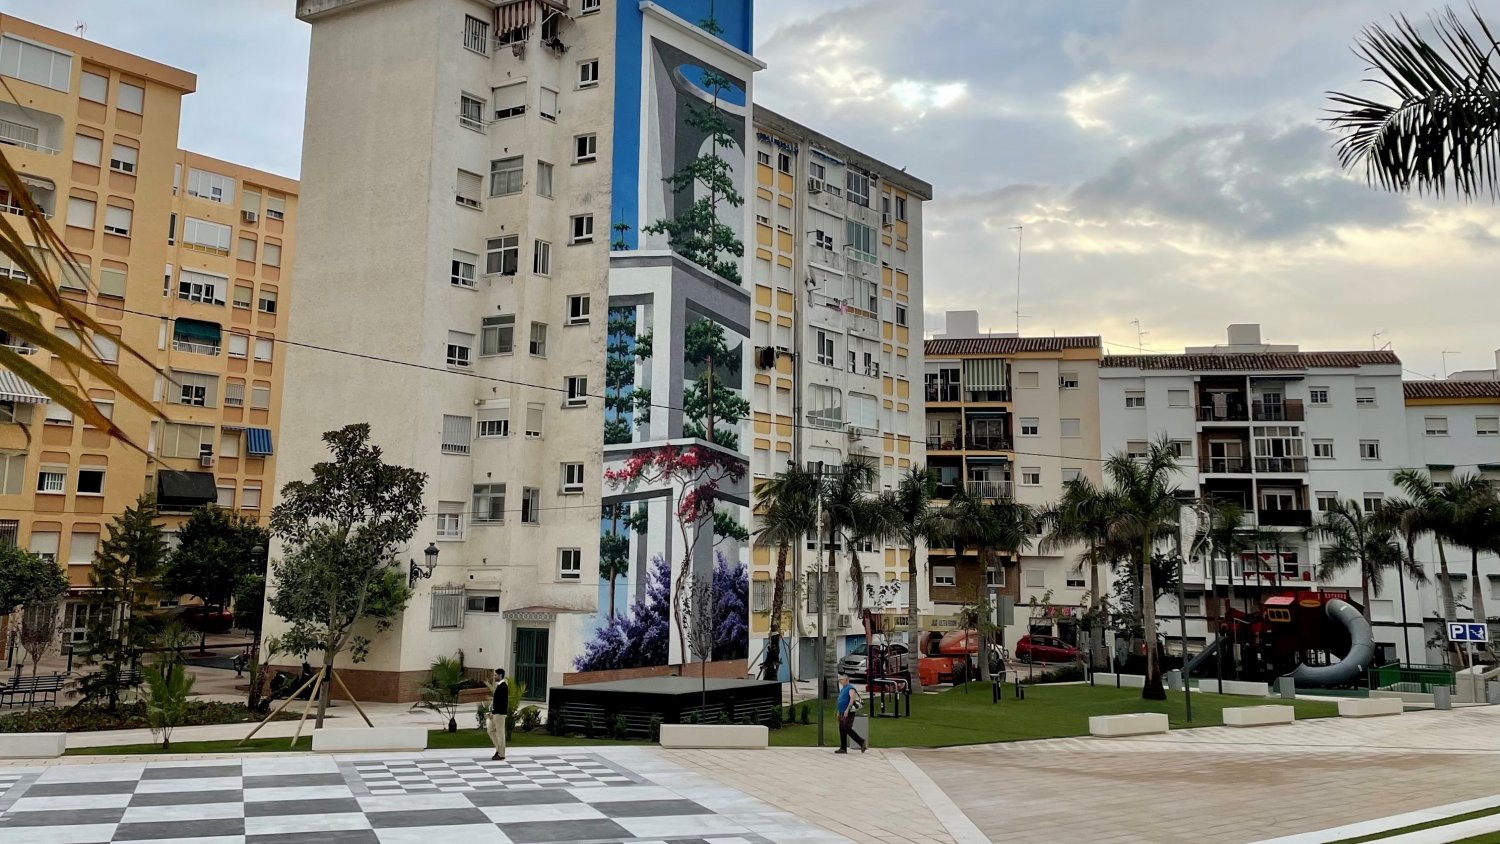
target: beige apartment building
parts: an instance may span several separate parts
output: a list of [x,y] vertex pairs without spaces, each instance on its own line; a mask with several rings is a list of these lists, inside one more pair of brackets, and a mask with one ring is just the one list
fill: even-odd
[[[87,426],[10,372],[0,371],[0,541],[13,542],[65,565],[77,599],[108,523],[145,491],[157,496],[169,530],[195,507],[215,501],[263,521],[271,505],[283,349],[276,342],[287,320],[277,303],[287,298],[297,186],[293,180],[178,149],[182,98],[196,89],[194,74],[0,14],[0,149],[84,269],[82,273],[57,273],[65,295],[103,323],[109,333],[87,338],[130,384],[155,403],[161,419],[88,380],[82,386],[91,400],[132,437],[144,453]],[[65,643],[83,635],[85,603],[69,600],[62,619]],[[0,192],[0,212],[15,215],[21,210],[15,198]],[[1,336],[0,341],[25,354],[44,354]],[[67,374],[59,359],[42,364],[62,378]],[[0,261],[0,272],[18,277],[21,270]],[[150,364],[133,358],[121,345],[139,352]],[[70,341],[85,341],[58,327]]]

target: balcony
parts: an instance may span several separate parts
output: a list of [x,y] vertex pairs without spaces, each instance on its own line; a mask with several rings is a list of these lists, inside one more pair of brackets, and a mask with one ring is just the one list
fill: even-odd
[[51,155],[57,155],[61,151],[54,146],[49,133],[42,127],[34,126],[8,119],[0,118],[0,144],[18,147]]
[[970,403],[997,402],[1006,402],[1010,401],[1009,391],[1005,389],[998,390],[964,390],[965,400]]
[[199,341],[174,337],[173,342],[173,350],[212,356],[217,356],[220,351],[220,346]]
[[961,401],[962,391],[960,385],[955,383],[929,383],[925,387],[925,401],[929,403],[939,403],[948,402],[955,403]]
[[1198,410],[1198,422],[1239,422],[1248,421],[1249,417],[1248,406],[1242,401],[1231,399],[1230,401],[1221,403],[1209,402],[1200,403]]
[[1288,509],[1276,509],[1272,510],[1262,509],[1257,511],[1259,525],[1263,527],[1299,527],[1304,528],[1311,527],[1313,520],[1311,510]]
[[1304,421],[1304,407],[1302,401],[1293,399],[1279,402],[1265,402],[1257,401],[1252,403],[1252,418],[1256,421],[1275,422],[1288,421],[1299,422]]
[[1307,457],[1256,457],[1254,461],[1256,473],[1276,474],[1306,473],[1308,469]]
[[951,435],[926,436],[926,448],[930,451],[1009,451],[1013,449],[1013,442],[1010,438],[1001,436],[973,435],[966,437],[958,437]]
[[220,353],[222,332],[220,324],[184,318],[179,318],[174,321],[174,329],[172,345],[173,350],[203,355],[216,356]]
[[1012,494],[1012,482],[1007,480],[975,480],[971,479],[964,484],[964,488],[971,496],[982,499],[993,499],[1010,498]]
[[1248,474],[1250,470],[1250,462],[1248,458],[1242,457],[1205,457],[1200,460],[1199,469],[1201,473],[1218,474]]

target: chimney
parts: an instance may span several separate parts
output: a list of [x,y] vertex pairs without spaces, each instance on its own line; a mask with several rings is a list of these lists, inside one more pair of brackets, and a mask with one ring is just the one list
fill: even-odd
[[1228,328],[1228,345],[1232,347],[1239,346],[1261,346],[1260,324],[1230,324]]

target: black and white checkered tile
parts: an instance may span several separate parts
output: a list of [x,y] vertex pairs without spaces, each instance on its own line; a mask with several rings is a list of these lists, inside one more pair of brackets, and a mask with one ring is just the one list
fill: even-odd
[[590,753],[513,756],[506,764],[462,758],[377,760],[298,756],[183,762],[59,766],[38,770],[0,770],[0,841],[4,844],[111,844],[115,842],[174,842],[180,844],[417,844],[451,841],[466,844],[549,844],[553,842],[656,844],[773,844],[772,831],[746,816],[728,816]]
[[596,787],[637,783],[638,779],[613,767],[597,756],[579,753],[562,755],[514,756],[506,761],[421,759],[357,761],[345,764],[371,795],[450,793],[487,789],[533,789],[551,787]]

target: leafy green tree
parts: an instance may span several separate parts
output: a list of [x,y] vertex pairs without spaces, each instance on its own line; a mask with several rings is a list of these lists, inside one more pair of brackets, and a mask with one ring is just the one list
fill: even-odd
[[862,511],[871,495],[870,490],[878,478],[878,470],[873,461],[855,458],[827,472],[821,479],[819,495],[821,500],[822,527],[826,560],[821,576],[824,589],[822,612],[826,613],[824,645],[824,692],[836,686],[837,650],[837,636],[833,635],[833,622],[838,612],[839,580],[835,549],[842,538],[845,542],[864,515]]
[[61,567],[17,546],[0,543],[0,617],[8,616],[21,607],[34,603],[55,601],[67,591],[68,583]]
[[637,323],[635,307],[609,308],[607,326],[604,404],[605,408],[605,444],[629,443],[632,439],[631,420],[638,426],[649,421],[650,390],[635,386],[635,372],[638,361],[649,359],[652,354],[652,333],[636,334]]
[[785,588],[790,550],[793,543],[799,543],[817,528],[816,504],[819,482],[816,474],[793,463],[785,470],[762,482],[755,491],[759,526],[755,532],[758,543],[776,548],[776,568],[773,582],[766,655],[763,664],[763,680],[774,681],[778,680],[781,657],[782,619],[786,599]]
[[[211,504],[195,509],[178,533],[179,545],[170,555],[163,577],[163,587],[169,594],[190,595],[199,598],[205,605],[222,608],[228,607],[241,580],[260,567],[252,549],[268,547],[269,532],[241,514]],[[200,635],[200,648],[206,641],[206,628]]]
[[1437,554],[1440,576],[1438,585],[1444,621],[1452,622],[1457,620],[1457,610],[1446,552],[1447,544],[1458,544],[1454,538],[1458,514],[1457,490],[1433,482],[1429,474],[1421,470],[1403,469],[1394,473],[1393,482],[1407,494],[1408,498],[1387,501],[1384,509],[1396,522],[1396,529],[1406,539],[1409,559],[1413,555],[1416,538],[1426,535],[1432,536]]
[[162,739],[162,750],[169,750],[172,731],[186,720],[189,698],[195,679],[188,671],[185,663],[167,654],[155,664],[146,666],[142,671],[143,680],[147,688],[146,703],[147,720],[153,736],[160,735]]
[[[334,459],[312,466],[312,481],[292,481],[283,487],[280,501],[271,514],[271,532],[283,541],[283,557],[271,563],[271,580],[276,586],[269,603],[271,611],[288,623],[286,633],[271,645],[272,650],[304,656],[319,650],[325,671],[330,670],[339,655],[347,651],[352,662],[362,662],[368,655],[370,639],[353,631],[357,624],[368,621],[377,633],[385,631],[412,595],[395,554],[408,545],[425,514],[422,501],[427,475],[412,469],[384,463],[381,449],[370,442],[370,425],[361,422],[322,435]],[[330,694],[329,682],[323,682],[315,726],[322,727]]]
[[726,383],[720,374],[721,369],[732,376],[739,372],[741,363],[739,355],[732,353],[727,343],[723,326],[711,319],[703,318],[689,324],[684,333],[684,360],[686,364],[702,368],[701,373],[685,391],[683,396],[684,436],[701,438],[733,450],[738,450],[737,423],[749,415],[749,404],[735,389],[733,382]]
[[1473,620],[1482,622],[1487,620],[1478,557],[1483,552],[1500,550],[1500,500],[1490,482],[1477,473],[1469,472],[1454,476],[1443,490],[1455,501],[1451,536],[1455,543],[1469,549],[1471,553],[1471,607]]
[[[960,558],[968,547],[976,549],[981,570],[988,572],[995,565],[997,554],[1003,554],[1014,563],[1030,542],[1030,534],[1037,521],[1035,512],[1028,506],[1009,498],[986,501],[964,489],[953,494],[942,514],[947,526],[942,531]],[[987,655],[990,633],[982,625],[977,628],[981,638],[981,651]],[[987,657],[980,660],[981,679],[989,680],[990,661]],[[989,607],[987,593],[978,604]]]
[[629,551],[630,543],[628,534],[621,529],[644,533],[646,526],[646,508],[642,506],[633,509],[627,503],[610,503],[602,506],[602,518],[611,523],[610,529],[600,533],[600,578],[609,584],[608,617],[611,621],[615,617],[616,587],[619,578],[628,576],[630,568]]
[[90,617],[79,653],[85,665],[99,665],[99,670],[80,678],[80,691],[84,702],[104,701],[109,710],[114,711],[127,684],[122,673],[130,668],[161,627],[154,613],[162,571],[169,553],[164,531],[156,522],[157,512],[153,498],[144,496],[114,519],[90,571]]

